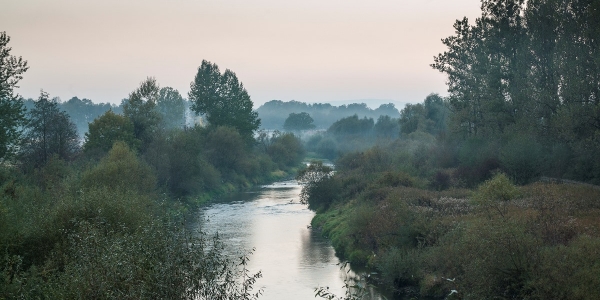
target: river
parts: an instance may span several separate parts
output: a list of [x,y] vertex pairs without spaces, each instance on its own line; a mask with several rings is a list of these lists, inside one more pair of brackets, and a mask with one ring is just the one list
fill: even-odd
[[[351,271],[341,269],[333,248],[327,240],[309,226],[314,214],[298,201],[301,187],[296,181],[284,181],[265,186],[249,192],[235,194],[220,200],[201,209],[198,216],[198,225],[204,232],[212,234],[218,233],[221,239],[227,244],[232,254],[239,250],[249,251],[255,249],[250,258],[249,269],[253,272],[261,271],[263,277],[258,280],[255,286],[263,289],[263,294],[259,299],[280,299],[293,300],[315,299],[315,287],[329,287],[329,290],[339,296],[344,296],[344,281],[356,275]],[[374,288],[369,288],[366,300],[375,300],[384,299]]]

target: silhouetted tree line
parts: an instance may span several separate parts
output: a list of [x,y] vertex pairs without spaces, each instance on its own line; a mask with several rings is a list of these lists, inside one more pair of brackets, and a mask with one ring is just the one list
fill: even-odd
[[256,111],[261,119],[261,127],[265,129],[276,130],[284,129],[284,123],[291,113],[296,114],[307,113],[312,119],[316,129],[326,129],[336,120],[355,115],[362,117],[377,119],[380,115],[385,115],[396,118],[400,115],[394,104],[382,104],[376,109],[371,109],[364,103],[357,103],[346,105],[334,106],[327,103],[321,103],[309,104],[293,100],[285,102],[280,100],[272,100],[258,107]]

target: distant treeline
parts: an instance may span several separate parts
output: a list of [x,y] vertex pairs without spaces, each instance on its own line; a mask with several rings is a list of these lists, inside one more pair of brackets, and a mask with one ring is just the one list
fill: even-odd
[[361,118],[367,117],[378,120],[379,116],[386,115],[394,118],[398,118],[400,114],[394,104],[382,104],[376,109],[371,109],[364,103],[357,103],[353,104],[336,106],[326,103],[321,103],[309,104],[293,100],[286,102],[279,100],[272,100],[259,107],[257,111],[262,122],[261,128],[267,129],[282,130],[285,121],[291,113],[297,113],[306,112],[312,117],[316,129],[326,129],[336,121],[343,118],[355,115]]

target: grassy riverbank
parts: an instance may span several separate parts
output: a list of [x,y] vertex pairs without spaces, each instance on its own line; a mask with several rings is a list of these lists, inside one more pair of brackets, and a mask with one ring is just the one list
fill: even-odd
[[[600,190],[597,186],[569,183],[536,182],[523,186],[516,186],[504,174],[499,173],[472,189],[452,188],[440,191],[428,189],[419,178],[413,177],[389,164],[392,153],[375,147],[360,154],[340,159],[335,174],[320,182],[318,189],[336,197],[327,199],[316,196],[308,202],[318,212],[311,224],[331,240],[337,254],[355,264],[365,265],[376,270],[381,284],[395,289],[397,294],[407,297],[438,299],[454,298],[459,299],[517,298],[540,299],[594,299],[600,297],[600,247]],[[374,164],[375,156],[381,164]]]

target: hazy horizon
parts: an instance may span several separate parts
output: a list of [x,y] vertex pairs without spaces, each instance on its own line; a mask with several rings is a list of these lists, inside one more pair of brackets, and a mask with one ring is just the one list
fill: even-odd
[[124,2],[115,0],[87,2],[71,0],[44,1],[40,0],[8,0],[0,14],[0,31],[6,31],[11,38],[12,54],[27,59],[30,68],[19,85],[18,93],[26,98],[37,98],[41,89],[65,101],[75,96],[98,102],[119,103],[148,76],[154,76],[160,85],[176,88],[186,99],[190,84],[203,58],[215,63],[223,70],[232,69],[244,84],[257,107],[270,100],[317,102],[343,102],[375,99],[398,103],[419,103],[430,93],[446,94],[445,76],[430,68],[434,56],[446,49],[440,40],[454,33],[453,22],[466,16],[471,20],[480,15],[480,0],[379,1],[371,4],[358,1],[321,1],[311,0],[294,3],[283,3],[273,0],[246,1],[136,0]]

